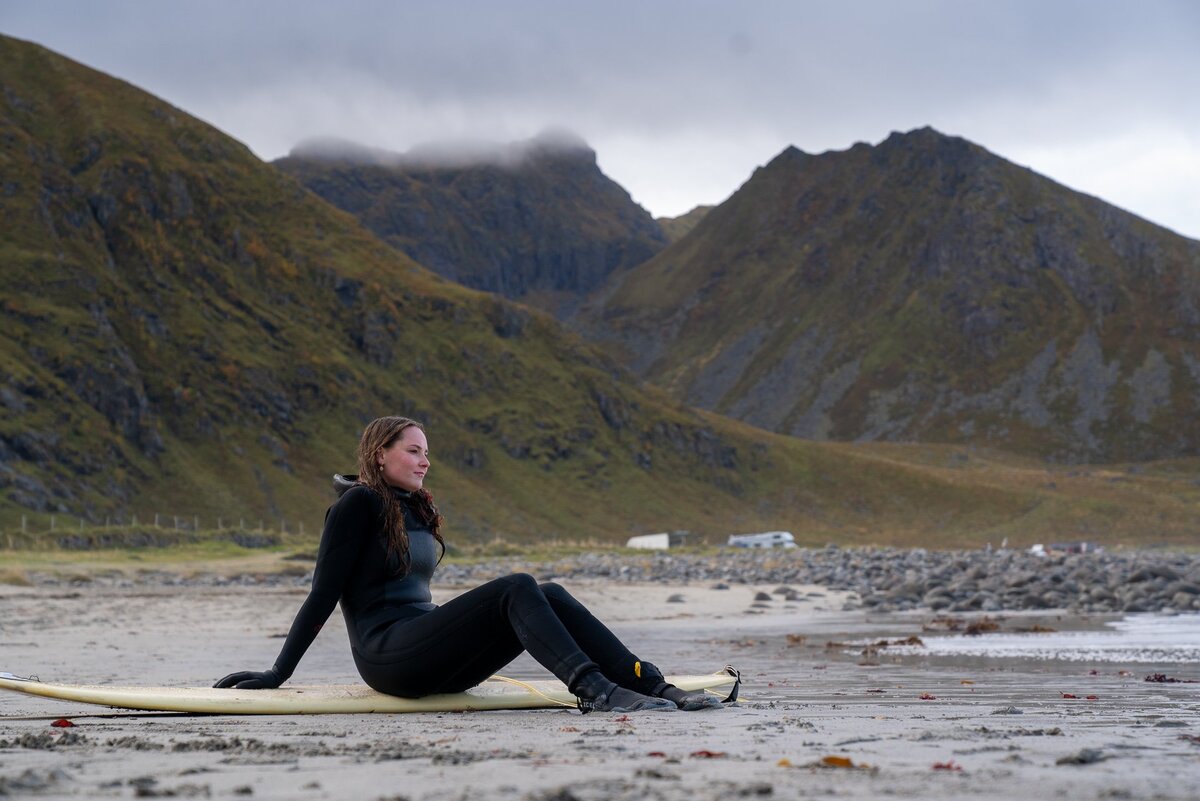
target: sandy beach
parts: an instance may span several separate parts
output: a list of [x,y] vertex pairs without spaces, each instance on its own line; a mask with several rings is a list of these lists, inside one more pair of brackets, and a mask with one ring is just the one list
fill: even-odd
[[[1196,799],[1200,791],[1200,683],[1147,683],[1144,676],[1157,672],[1179,679],[1200,679],[1196,663],[1163,665],[924,654],[920,645],[897,649],[891,644],[909,637],[957,637],[952,619],[926,609],[878,614],[819,586],[733,585],[572,579],[567,585],[640,653],[670,672],[710,672],[728,663],[741,669],[745,681],[740,702],[717,712],[582,715],[572,710],[382,716],[206,717],[124,712],[0,693],[0,796],[375,799],[712,799],[736,797]],[[303,586],[166,586],[157,580],[0,588],[0,669],[60,682],[204,686],[231,670],[268,667],[304,593]],[[298,685],[357,681],[340,615],[335,613],[291,681]],[[992,616],[1002,630],[1097,630],[1110,619],[1043,610]],[[540,667],[524,656],[503,672],[517,678],[545,677]],[[463,588],[442,586],[434,600],[444,600]],[[76,725],[65,729],[50,724],[63,717]]]

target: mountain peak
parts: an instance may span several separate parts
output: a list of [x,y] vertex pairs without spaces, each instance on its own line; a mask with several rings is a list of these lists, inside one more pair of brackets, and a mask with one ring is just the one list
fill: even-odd
[[524,143],[528,149],[561,154],[585,154],[594,159],[595,153],[583,137],[567,128],[557,127],[548,127]]
[[961,139],[961,137],[947,135],[931,126],[927,125],[918,128],[914,128],[907,131],[892,131],[882,144],[902,142],[932,142]]
[[344,162],[364,165],[395,166],[401,164],[404,158],[403,154],[380,148],[375,148],[337,137],[326,136],[306,139],[295,145],[289,153],[289,157],[331,162]]
[[[532,293],[543,307],[566,315],[583,294],[597,287],[612,271],[638,264],[654,255],[667,244],[661,228],[624,190],[600,171],[594,151],[576,133],[552,127],[529,139],[505,144],[483,141],[440,142],[416,147],[401,155],[337,142],[293,151],[293,156],[276,164],[332,204],[357,216],[379,238],[445,277],[474,288],[528,300]],[[333,151],[334,160],[321,155]]]
[[1200,246],[1016,165],[966,139],[925,127],[891,134],[882,142],[807,157],[788,147],[674,246],[625,274],[593,317],[618,333],[623,352],[650,355],[632,367],[682,400],[781,433],[819,439],[969,442],[1072,461],[1169,458],[1196,451],[1200,428],[1194,421],[1200,369],[1196,346],[1200,293],[1194,278]]
[[843,150],[830,150],[815,156],[800,149],[794,145],[787,146],[768,162],[767,167],[782,166],[797,166],[804,163],[809,159],[853,153],[861,154],[865,153],[886,154],[922,151],[960,151],[965,147],[979,148],[962,137],[947,135],[930,126],[926,126],[906,131],[893,131],[876,146],[861,141]]
[[778,163],[783,163],[800,162],[811,157],[811,155],[793,145],[789,145],[772,159],[768,162],[768,166]]
[[962,137],[945,134],[929,126],[903,132],[894,132],[872,149],[875,162],[882,164],[895,157],[915,154],[942,159],[948,159],[953,162],[974,158],[978,164],[978,159],[1000,160],[1000,157]]

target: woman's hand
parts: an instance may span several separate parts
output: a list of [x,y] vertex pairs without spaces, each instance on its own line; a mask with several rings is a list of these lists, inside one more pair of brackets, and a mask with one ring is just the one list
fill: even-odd
[[254,689],[273,689],[280,686],[284,680],[273,667],[272,668],[264,672],[248,671],[235,672],[224,677],[213,685],[217,688]]

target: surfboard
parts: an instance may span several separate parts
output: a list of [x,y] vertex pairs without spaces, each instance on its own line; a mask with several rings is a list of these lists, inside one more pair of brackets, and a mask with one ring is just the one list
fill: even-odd
[[[36,696],[132,710],[235,715],[266,715],[400,713],[529,709],[576,706],[576,698],[557,680],[521,681],[496,676],[463,693],[435,695],[412,699],[382,694],[362,685],[291,686],[270,690],[242,690],[205,687],[182,688],[57,684],[0,672],[0,689]],[[727,702],[736,701],[740,685],[740,675],[732,666],[712,674],[667,676],[668,681],[685,690],[705,690],[720,696]]]

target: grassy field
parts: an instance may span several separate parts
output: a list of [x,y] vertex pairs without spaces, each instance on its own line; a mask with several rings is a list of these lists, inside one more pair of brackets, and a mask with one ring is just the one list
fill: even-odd
[[[801,545],[888,545],[900,547],[975,548],[1007,542],[1014,547],[1086,539],[1112,547],[1200,546],[1200,459],[1113,465],[1060,465],[999,452],[958,446],[822,443],[793,440],[744,427],[738,434],[748,456],[718,488],[655,481],[653,475],[626,474],[606,486],[593,485],[596,475],[549,480],[545,470],[498,472],[474,477],[439,466],[434,488],[446,518],[445,535],[458,553],[545,547],[547,542],[594,543],[597,548],[617,547],[633,534],[687,529],[696,544],[719,544],[731,534],[768,530],[790,530]],[[0,550],[6,563],[14,553],[128,550],[147,553],[201,547],[234,548],[238,545],[313,548],[319,538],[323,509],[333,498],[323,485],[296,493],[309,496],[309,509],[293,509],[291,519],[223,517],[219,527],[215,514],[162,515],[158,527],[143,513],[140,525],[126,526],[81,523],[78,517],[0,510]]]
[[[204,575],[240,576],[269,575],[306,575],[312,567],[316,554],[317,538],[294,535],[262,547],[246,547],[231,541],[228,530],[195,532],[187,541],[168,543],[165,538],[156,546],[77,548],[62,548],[48,535],[27,539],[22,547],[1,549],[0,585],[23,586],[31,584],[30,573],[46,574],[65,580],[89,581],[97,577],[135,577],[139,574],[162,572],[188,577]],[[443,564],[468,564],[506,558],[538,563],[591,552],[646,553],[595,540],[518,543],[498,538],[487,542],[450,543]],[[672,551],[693,554],[717,553],[717,546],[702,545]],[[106,531],[109,537],[125,534],[138,536],[141,529],[112,527]]]
[[[1113,548],[1200,549],[1200,460],[1187,460],[1127,465],[1057,466],[1001,453],[933,445],[823,444],[829,464],[840,464],[852,477],[824,475],[829,487],[821,507],[791,528],[800,546],[826,545],[961,548],[1060,542],[1086,539]],[[67,577],[164,571],[186,575],[212,573],[240,575],[287,573],[303,575],[311,567],[320,533],[316,526],[258,527],[179,529],[169,526],[74,526],[61,516],[54,531],[48,530],[46,516],[28,517],[25,533],[14,527],[0,528],[0,584],[25,584],[31,571]],[[630,532],[614,530],[609,537],[528,540],[503,535],[457,537],[449,521],[447,562],[469,562],[508,557],[537,562],[592,551],[618,551]],[[725,534],[696,532],[686,553],[715,553]],[[939,493],[956,499],[948,506],[940,504]]]
[[1200,547],[1200,459],[1112,465],[1058,465],[995,451],[938,446],[874,444],[843,446],[864,457],[917,470],[947,484],[1010,493],[1019,500],[1008,519],[999,519],[981,527],[973,541],[932,531],[915,540],[893,542],[897,545],[924,545],[934,547],[957,547],[1009,540],[1010,544],[1026,546],[1038,542],[1087,540],[1111,546],[1140,547]]

